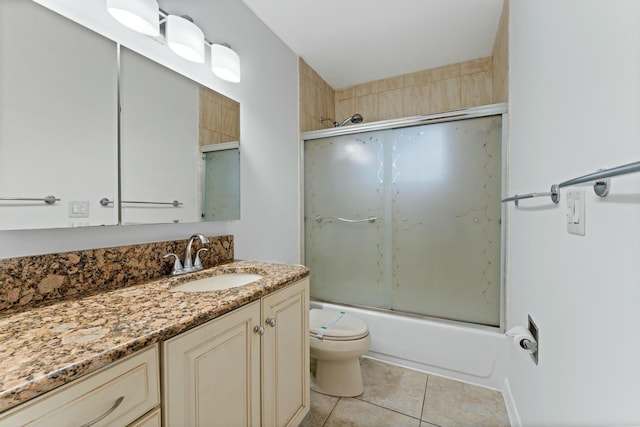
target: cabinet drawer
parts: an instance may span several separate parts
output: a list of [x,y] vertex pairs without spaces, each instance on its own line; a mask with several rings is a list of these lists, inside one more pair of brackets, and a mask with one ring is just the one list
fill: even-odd
[[41,426],[78,427],[96,420],[94,426],[125,426],[159,404],[159,382],[158,347],[155,345],[53,391],[6,412],[0,415],[0,426]]
[[161,427],[161,412],[160,407],[156,409],[128,426],[129,427]]

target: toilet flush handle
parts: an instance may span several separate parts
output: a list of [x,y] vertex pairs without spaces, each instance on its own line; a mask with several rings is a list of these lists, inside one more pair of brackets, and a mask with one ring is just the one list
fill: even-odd
[[266,324],[272,327],[274,327],[276,326],[276,322],[275,318],[269,318],[265,320],[265,322]]

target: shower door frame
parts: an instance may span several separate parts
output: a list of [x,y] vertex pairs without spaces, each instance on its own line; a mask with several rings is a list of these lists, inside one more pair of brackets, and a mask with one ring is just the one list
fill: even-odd
[[[300,222],[299,226],[300,246],[300,258],[305,264],[305,184],[304,149],[306,141],[344,135],[357,134],[371,131],[397,129],[431,124],[502,115],[501,130],[501,194],[509,194],[508,183],[508,114],[506,102],[446,112],[373,122],[301,133],[299,149],[300,174],[299,179],[300,195],[299,202]],[[500,284],[500,323],[497,327],[412,313],[408,313],[389,309],[352,304],[338,303],[342,305],[389,313],[400,316],[423,318],[438,322],[451,323],[479,329],[504,332],[505,328],[506,275],[507,265],[506,253],[508,214],[508,210],[503,205],[501,209]]]

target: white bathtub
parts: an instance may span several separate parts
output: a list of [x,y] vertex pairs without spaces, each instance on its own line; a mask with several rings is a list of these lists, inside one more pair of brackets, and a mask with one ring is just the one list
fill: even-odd
[[342,306],[323,302],[311,301],[311,308],[323,308],[344,311],[365,321],[369,326],[372,344],[371,349],[367,356],[376,359],[434,374],[498,390],[502,390],[506,373],[506,357],[507,343],[505,335],[492,328],[468,326],[459,323],[402,316],[384,312]]

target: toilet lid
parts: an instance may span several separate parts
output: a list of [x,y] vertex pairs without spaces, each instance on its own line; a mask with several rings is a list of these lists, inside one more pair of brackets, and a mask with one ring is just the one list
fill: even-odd
[[366,323],[356,317],[346,314],[340,315],[340,311],[333,310],[311,309],[309,313],[310,336],[317,336],[323,326],[328,326],[324,331],[322,338],[330,340],[342,341],[359,339],[368,335],[368,327]]

